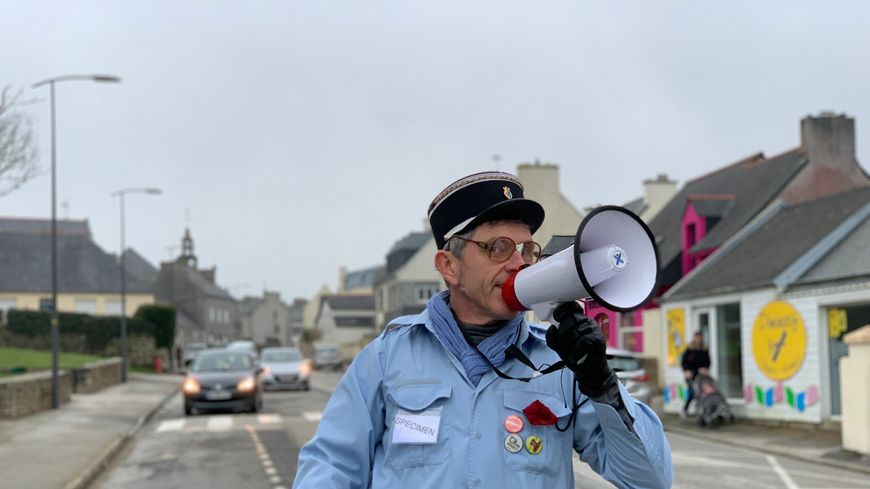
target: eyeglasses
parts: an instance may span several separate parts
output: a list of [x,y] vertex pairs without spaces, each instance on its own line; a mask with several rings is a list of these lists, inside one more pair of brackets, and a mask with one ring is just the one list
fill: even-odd
[[475,244],[487,252],[490,260],[500,263],[506,261],[511,258],[514,252],[518,252],[526,264],[533,264],[537,262],[541,255],[541,246],[537,243],[533,241],[518,243],[507,237],[498,237],[487,242],[471,240],[460,236],[453,236],[449,239],[458,239]]

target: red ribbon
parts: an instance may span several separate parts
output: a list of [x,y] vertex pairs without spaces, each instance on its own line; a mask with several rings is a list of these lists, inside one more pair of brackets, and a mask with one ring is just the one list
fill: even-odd
[[531,425],[552,425],[556,424],[558,419],[552,411],[548,407],[538,400],[535,401],[523,409],[523,412]]

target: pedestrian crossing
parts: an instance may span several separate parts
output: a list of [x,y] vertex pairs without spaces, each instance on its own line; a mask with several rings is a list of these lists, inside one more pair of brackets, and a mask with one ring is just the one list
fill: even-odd
[[[156,426],[154,432],[158,434],[181,432],[185,433],[198,432],[226,432],[240,430],[244,430],[248,427],[255,429],[273,429],[283,427],[290,418],[275,413],[263,413],[256,415],[245,414],[225,415],[215,415],[195,416],[162,420]],[[314,421],[319,420],[321,412],[305,412],[301,417],[308,421]]]

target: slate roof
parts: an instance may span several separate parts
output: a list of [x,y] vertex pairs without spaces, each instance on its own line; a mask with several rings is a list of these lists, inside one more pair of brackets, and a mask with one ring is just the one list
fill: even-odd
[[693,207],[698,215],[705,217],[722,217],[726,215],[734,205],[734,195],[728,195],[726,196],[716,196],[720,198],[692,198],[695,196],[690,196],[688,200],[691,201]]
[[372,287],[377,279],[385,272],[385,265],[379,265],[364,269],[347,272],[344,281],[344,289],[349,290]]
[[[768,219],[761,221],[725,247],[721,248],[666,294],[667,300],[687,299],[695,297],[737,292],[771,286],[777,277],[848,218],[870,202],[870,186],[805,203],[772,209]],[[858,246],[862,244],[863,234],[859,233],[842,243],[849,251],[863,257],[864,268],[869,261],[866,245],[862,256]],[[817,265],[843,271],[845,263],[832,264],[825,259]]]
[[[90,239],[89,233],[77,232],[73,235],[58,235],[58,291],[64,292],[120,293],[120,279],[119,264],[116,257],[105,252]],[[51,243],[50,234],[26,232],[1,232],[0,237],[0,292],[47,292],[51,290]],[[127,276],[126,285],[128,293],[150,293],[153,282],[145,281],[133,274]]]
[[[47,219],[4,218],[3,218],[0,218],[0,233],[35,234],[51,234],[51,221]],[[56,222],[58,234],[73,235],[91,236],[89,226],[87,220],[75,220],[63,219]]]
[[157,277],[158,271],[153,265],[132,248],[126,248],[124,259],[128,276],[135,276],[148,283],[154,283]]
[[322,296],[321,301],[329,304],[330,308],[333,310],[374,310],[375,305],[374,296],[369,294],[367,295],[326,295]]
[[575,237],[574,235],[554,235],[548,243],[547,243],[542,250],[542,259],[553,255],[573,245]]
[[870,217],[864,216],[863,221],[853,229],[822,258],[817,262],[793,284],[797,286],[821,282],[839,281],[857,277],[870,277]]
[[431,237],[431,233],[423,232],[412,232],[407,235],[396,242],[388,253],[388,255],[398,251],[415,251],[421,248]]
[[[690,181],[680,190],[650,222],[649,226],[656,239],[661,266],[665,268],[680,256],[681,250],[681,221],[689,196],[733,194],[735,198],[732,205],[724,216],[693,249],[702,250],[718,247],[744,226],[773,200],[787,183],[807,164],[807,158],[800,149],[795,149],[769,159],[759,153],[709,174]],[[709,204],[715,206],[722,204]]]
[[626,209],[639,216],[649,207],[642,196],[636,199],[622,205]]

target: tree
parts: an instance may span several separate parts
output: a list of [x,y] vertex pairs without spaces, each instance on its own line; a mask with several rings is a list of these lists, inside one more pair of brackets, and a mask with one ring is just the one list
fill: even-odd
[[37,162],[38,155],[29,116],[17,109],[21,106],[20,99],[22,92],[13,93],[8,85],[0,94],[0,197],[7,195],[38,175],[39,169]]

